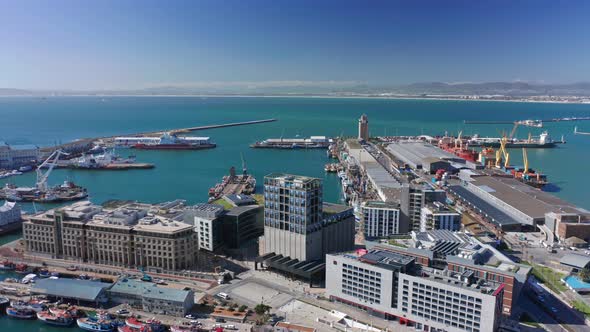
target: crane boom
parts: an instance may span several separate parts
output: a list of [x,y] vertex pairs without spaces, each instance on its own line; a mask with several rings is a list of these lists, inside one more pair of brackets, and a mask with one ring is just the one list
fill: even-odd
[[[61,150],[56,150],[40,165],[39,165],[36,171],[37,175],[36,187],[39,191],[44,192],[48,191],[47,184],[47,180],[52,171],[56,165],[58,160],[61,155],[69,155]],[[43,168],[48,165],[47,171],[43,172]]]
[[522,148],[522,160],[524,164],[524,175],[529,174],[529,159],[525,148]]

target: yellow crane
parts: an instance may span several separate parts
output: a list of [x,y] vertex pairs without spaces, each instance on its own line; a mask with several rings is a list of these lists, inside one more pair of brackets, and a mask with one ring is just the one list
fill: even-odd
[[504,157],[504,167],[506,168],[510,166],[510,161],[509,154],[506,149],[507,137],[504,135],[501,140],[500,142],[501,146],[501,150]]
[[529,171],[529,167],[527,151],[526,148],[524,148],[522,149],[523,153],[523,161],[524,169],[523,174],[526,175],[527,175]]

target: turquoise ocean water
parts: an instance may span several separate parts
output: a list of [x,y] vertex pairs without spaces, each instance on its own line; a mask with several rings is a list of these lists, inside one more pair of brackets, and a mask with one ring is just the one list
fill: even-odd
[[[324,150],[309,151],[295,150],[284,151],[248,148],[249,144],[266,138],[322,135],[333,136],[357,134],[357,118],[364,113],[368,115],[371,135],[405,135],[457,133],[499,136],[502,131],[510,132],[512,125],[464,125],[462,120],[497,120],[538,119],[574,116],[590,116],[590,105],[460,101],[323,98],[195,97],[82,97],[18,98],[0,98],[0,140],[13,144],[34,144],[44,146],[85,137],[93,137],[270,118],[277,118],[277,122],[247,126],[215,129],[194,133],[199,136],[210,136],[218,145],[216,149],[197,151],[137,151],[117,150],[120,155],[136,154],[139,162],[153,162],[157,168],[150,170],[100,172],[57,170],[51,175],[50,184],[57,184],[68,178],[89,189],[91,200],[100,203],[109,199],[127,199],[148,202],[160,202],[179,198],[194,203],[206,201],[208,189],[227,173],[230,166],[241,167],[240,152],[244,155],[249,171],[257,177],[259,189],[264,175],[273,172],[288,172],[323,178],[325,201],[338,202],[341,196],[337,176],[324,174],[323,166],[327,161]],[[590,178],[586,173],[590,168],[590,136],[573,136],[574,122],[550,123],[545,128],[556,140],[563,134],[568,143],[556,149],[528,150],[530,166],[545,173],[558,188],[555,194],[590,210]],[[60,329],[43,326],[35,322],[16,322],[0,316],[0,327],[4,330],[15,328],[20,331],[56,331]],[[20,185],[34,185],[34,172],[0,181],[0,186],[8,181]],[[521,127],[516,136],[538,135],[542,130]],[[516,150],[510,155],[514,165],[520,162],[520,151]],[[19,234],[0,237],[0,244],[16,239]],[[579,130],[590,131],[590,122],[579,122]],[[51,207],[37,204],[34,208],[41,209]],[[24,209],[33,210],[33,206],[27,205]]]

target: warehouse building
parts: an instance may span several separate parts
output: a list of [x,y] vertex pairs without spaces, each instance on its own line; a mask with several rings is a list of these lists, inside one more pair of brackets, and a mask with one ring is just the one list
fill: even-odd
[[63,278],[57,279],[46,278],[48,279],[38,279],[32,285],[30,294],[46,296],[52,300],[60,300],[63,302],[73,302],[79,305],[89,305],[97,307],[108,302],[107,291],[113,284],[89,280],[67,279]]
[[[536,225],[544,225],[561,240],[574,236],[587,240],[590,240],[590,211],[576,206],[551,194],[532,187],[512,178],[485,176],[478,175],[465,179],[463,186],[452,186],[450,190],[459,194],[465,201],[476,203],[472,205],[481,205],[474,196],[478,197],[496,210],[502,212],[505,216],[498,215],[509,223],[516,221],[525,229],[536,229]],[[466,193],[467,190],[474,195]]]
[[465,160],[449,152],[443,150],[431,144],[420,141],[400,141],[388,145],[386,149],[397,158],[411,168],[417,170],[421,170],[422,169],[430,173],[433,173],[440,169],[450,170],[450,162],[465,163]]
[[41,159],[40,151],[39,147],[32,145],[9,145],[4,142],[0,142],[0,169],[15,169],[22,166],[29,165],[36,165]]
[[189,291],[177,289],[161,287],[153,283],[148,283],[133,279],[124,278],[117,281],[108,291],[111,301],[117,304],[127,304],[146,312],[182,317],[190,311],[194,304],[194,295],[193,291]]

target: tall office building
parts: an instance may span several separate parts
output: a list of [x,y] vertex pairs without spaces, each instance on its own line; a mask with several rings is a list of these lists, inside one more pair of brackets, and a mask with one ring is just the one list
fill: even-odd
[[363,204],[361,208],[363,225],[365,238],[386,238],[391,235],[408,233],[409,229],[402,224],[400,228],[400,212],[399,205],[395,204],[378,201],[368,201]]
[[368,120],[367,116],[368,115],[364,114],[359,118],[359,128],[358,139],[361,140],[368,141],[369,137]]
[[322,241],[322,185],[321,180],[314,178],[284,174],[269,174],[264,179],[265,210],[264,215],[264,246],[265,252],[272,252],[303,261],[321,259],[323,258]]
[[434,189],[425,184],[411,184],[402,186],[400,210],[401,209],[400,223],[408,226],[410,231],[414,230],[419,231],[421,220],[422,207],[434,202],[445,202],[446,198],[446,192],[441,189]]

